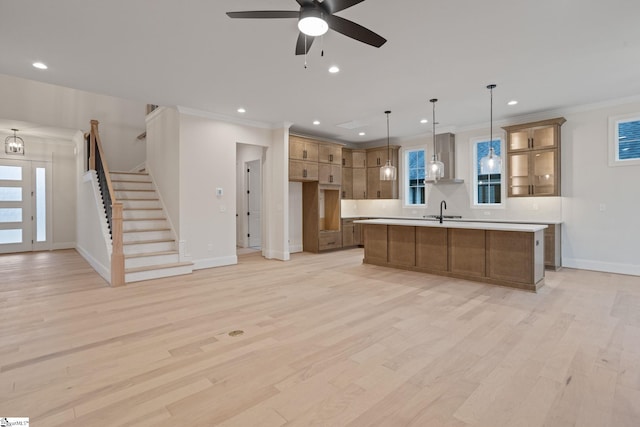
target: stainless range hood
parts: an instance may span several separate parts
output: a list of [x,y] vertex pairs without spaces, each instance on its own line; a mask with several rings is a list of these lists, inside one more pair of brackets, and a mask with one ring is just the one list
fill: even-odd
[[464,180],[456,178],[455,169],[455,135],[452,133],[445,133],[436,135],[435,142],[435,149],[439,159],[444,165],[444,177],[438,180],[425,180],[425,184],[459,184],[464,182]]

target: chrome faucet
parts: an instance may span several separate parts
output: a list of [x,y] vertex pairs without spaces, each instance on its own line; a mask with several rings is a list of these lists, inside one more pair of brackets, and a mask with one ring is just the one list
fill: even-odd
[[446,201],[444,200],[442,200],[440,204],[440,210],[439,221],[442,225],[443,221],[443,205],[445,210],[447,209]]

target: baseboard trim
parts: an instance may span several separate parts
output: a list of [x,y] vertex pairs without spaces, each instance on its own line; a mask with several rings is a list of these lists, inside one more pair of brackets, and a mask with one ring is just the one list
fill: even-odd
[[563,257],[562,264],[563,267],[588,270],[612,273],[629,275],[640,276],[640,265],[616,263],[612,263],[580,259],[575,259]]
[[110,269],[105,266],[98,261],[89,254],[86,250],[79,246],[76,246],[75,249],[91,266],[109,285],[110,283],[110,275],[111,277]]
[[238,263],[237,256],[231,256],[214,258],[195,260],[193,260],[193,269],[195,270],[211,268],[219,267],[223,266],[234,265]]
[[290,252],[288,251],[282,251],[264,250],[264,255],[266,259],[274,259],[284,261],[286,261],[290,260]]

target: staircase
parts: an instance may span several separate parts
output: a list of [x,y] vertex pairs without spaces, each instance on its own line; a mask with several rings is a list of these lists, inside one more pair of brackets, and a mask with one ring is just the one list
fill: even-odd
[[125,283],[193,273],[192,262],[181,262],[174,234],[164,213],[154,185],[148,173],[116,172],[111,172],[110,177],[117,200],[123,204],[123,243],[125,278]]

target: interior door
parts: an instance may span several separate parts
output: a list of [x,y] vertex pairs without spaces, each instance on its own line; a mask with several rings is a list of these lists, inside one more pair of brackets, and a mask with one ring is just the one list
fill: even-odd
[[0,159],[0,253],[6,253],[32,251],[32,228],[31,161]]
[[247,209],[248,225],[249,247],[256,248],[261,248],[261,203],[262,189],[261,170],[261,160],[247,161],[247,178],[248,200]]
[[50,169],[47,163],[7,159],[0,159],[0,253],[8,253],[50,249],[51,223],[50,225],[51,185]]

